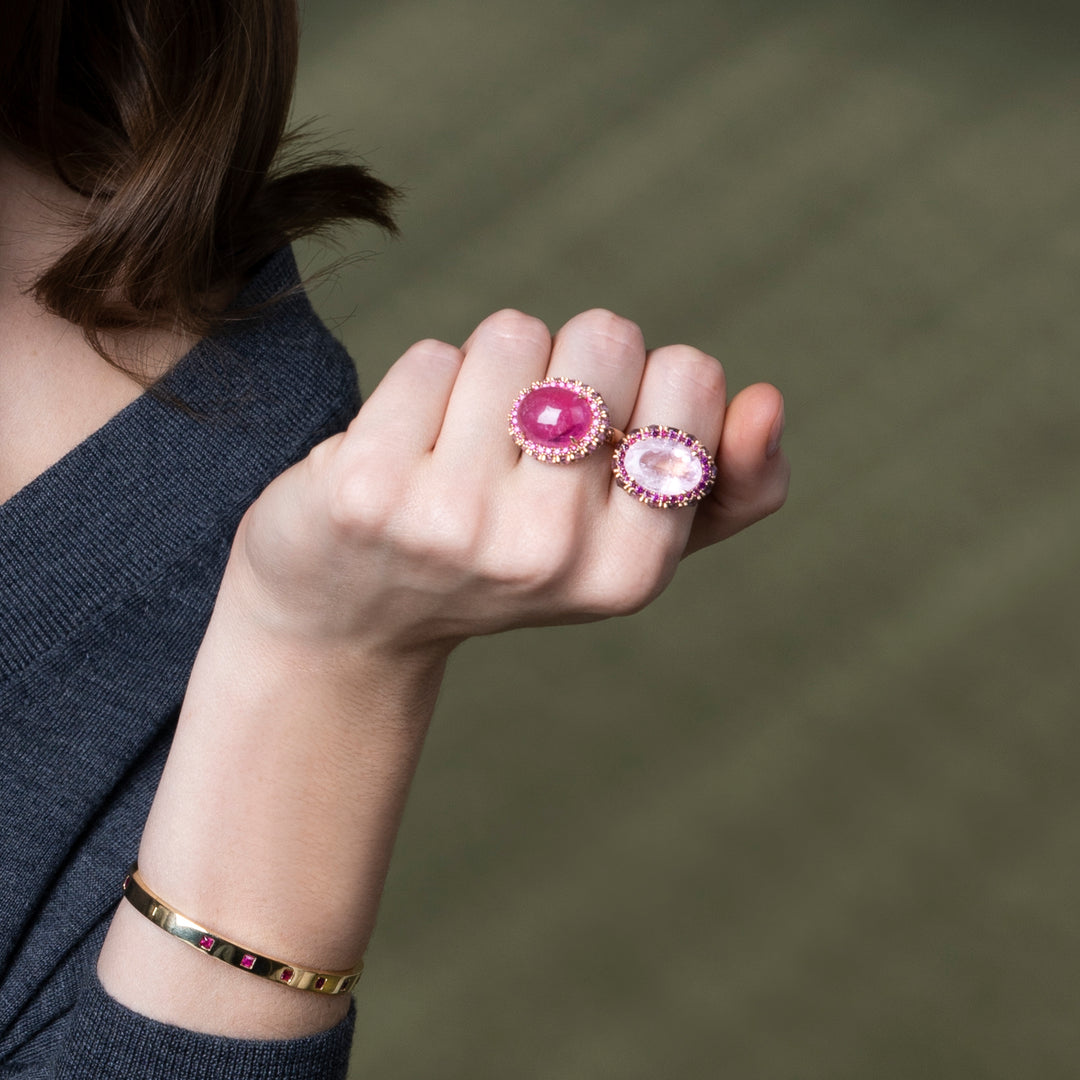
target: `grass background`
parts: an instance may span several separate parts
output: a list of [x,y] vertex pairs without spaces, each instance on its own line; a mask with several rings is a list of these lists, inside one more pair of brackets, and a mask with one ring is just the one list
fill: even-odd
[[1080,8],[1046,3],[729,0],[546,0],[542,3],[308,0],[297,111],[407,192],[399,243],[361,232],[353,248],[370,251],[320,290],[316,302],[355,354],[367,389],[412,341],[428,335],[459,343],[487,312],[514,305],[555,327],[581,308],[604,305],[639,321],[649,342],[689,341],[723,359],[734,388],[766,378],[785,389],[794,475],[790,505],[760,527],[686,563],[670,591],[644,614],[598,626],[522,633],[467,644],[454,661],[416,783],[361,990],[353,1072],[356,1078],[794,1078],[1075,1078],[1080,1072],[1080,799],[1077,728],[1080,334]]

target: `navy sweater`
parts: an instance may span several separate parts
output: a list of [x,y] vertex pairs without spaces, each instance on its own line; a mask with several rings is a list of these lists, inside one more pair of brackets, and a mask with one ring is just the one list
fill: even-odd
[[[96,959],[160,777],[194,657],[201,642],[239,518],[268,482],[325,437],[344,428],[359,404],[353,364],[298,292],[269,306],[261,317],[191,350],[162,386],[185,407],[145,394],[0,507],[0,1076],[35,1078],[163,1078],[220,1080],[345,1077],[356,1007],[334,1030],[305,1039],[275,1041],[237,1040],[197,1034],[145,1018],[112,1001],[96,979]],[[241,297],[241,305],[257,305],[298,285],[295,262],[287,249],[265,263]]]

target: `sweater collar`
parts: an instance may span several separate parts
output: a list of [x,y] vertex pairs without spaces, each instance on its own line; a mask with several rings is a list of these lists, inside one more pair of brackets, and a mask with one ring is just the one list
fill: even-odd
[[[204,534],[236,526],[242,513],[274,475],[306,452],[312,437],[355,392],[354,376],[340,348],[316,320],[301,289],[292,252],[285,248],[262,265],[236,302],[241,309],[267,305],[261,315],[196,345],[159,384],[162,390],[187,404],[184,409],[146,392],[0,506],[0,683],[69,635],[86,620],[106,613],[149,579],[164,572]],[[302,350],[305,364],[295,362]]]

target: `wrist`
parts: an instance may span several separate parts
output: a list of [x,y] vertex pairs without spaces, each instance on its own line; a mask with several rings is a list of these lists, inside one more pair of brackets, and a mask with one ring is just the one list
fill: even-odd
[[[140,844],[139,864],[149,886],[188,917],[249,948],[317,970],[348,971],[361,959],[371,933],[397,829],[439,687],[447,650],[399,649],[308,633],[283,620],[272,621],[229,571],[196,661],[170,753]],[[250,1008],[251,1021],[287,1004],[299,1029],[325,1027],[340,1005],[311,1004],[306,994],[267,985],[194,952],[122,905],[104,959],[110,993],[134,1008],[181,1025],[204,1028],[197,994],[173,1002],[167,995],[174,976],[196,986],[206,978],[241,1011]],[[124,974],[135,952],[159,975],[145,983]]]
[[[343,583],[338,594],[329,597],[316,590],[270,588],[245,557],[242,525],[228,560],[215,605],[213,621],[229,628],[227,632],[268,658],[323,670],[327,675],[357,673],[377,667],[385,678],[415,682],[431,675],[440,679],[449,655],[462,639],[429,633],[422,626],[407,634],[381,617],[373,604],[371,612],[364,613],[362,599],[349,584]],[[341,618],[342,608],[350,610],[349,618]]]
[[[170,898],[227,921],[236,905],[273,906],[283,936],[298,930],[325,941],[334,955],[311,957],[315,967],[346,968],[359,956],[346,955],[371,926],[405,799],[435,704],[446,659],[441,654],[381,650],[353,642],[327,641],[267,629],[222,595],[196,660],[168,760],[143,836],[139,859],[148,879]],[[266,951],[288,955],[289,936],[266,943]]]

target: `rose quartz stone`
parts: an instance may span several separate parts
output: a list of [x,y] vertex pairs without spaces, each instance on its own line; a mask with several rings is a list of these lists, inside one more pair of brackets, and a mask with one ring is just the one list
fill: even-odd
[[659,495],[678,497],[689,493],[699,485],[703,478],[703,468],[700,458],[691,448],[666,438],[654,437],[644,437],[627,448],[623,463],[627,474],[637,483],[649,491]]
[[556,386],[543,386],[529,392],[520,402],[517,412],[518,423],[523,434],[532,442],[555,449],[568,449],[586,438],[593,424],[593,411],[590,402],[572,389]]

